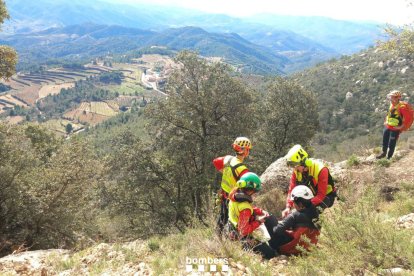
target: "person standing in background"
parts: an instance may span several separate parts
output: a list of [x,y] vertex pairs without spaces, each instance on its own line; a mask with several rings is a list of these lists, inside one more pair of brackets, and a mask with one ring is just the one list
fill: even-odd
[[382,153],[375,158],[379,159],[384,158],[391,159],[394,153],[397,142],[401,132],[403,131],[406,124],[405,120],[410,117],[410,113],[408,109],[407,103],[400,101],[402,95],[400,91],[396,90],[392,90],[387,96],[391,103],[386,117],[384,123],[383,140],[382,149]]

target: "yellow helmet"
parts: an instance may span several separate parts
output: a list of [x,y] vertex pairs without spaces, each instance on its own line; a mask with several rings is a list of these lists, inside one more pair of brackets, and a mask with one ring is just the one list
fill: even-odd
[[237,137],[233,143],[232,145],[233,149],[237,152],[241,152],[246,148],[250,150],[252,148],[252,144],[250,140],[248,138],[244,137]]
[[307,152],[303,149],[301,145],[297,144],[291,148],[285,157],[287,162],[288,167],[289,166],[304,165],[305,161],[308,157],[308,156]]

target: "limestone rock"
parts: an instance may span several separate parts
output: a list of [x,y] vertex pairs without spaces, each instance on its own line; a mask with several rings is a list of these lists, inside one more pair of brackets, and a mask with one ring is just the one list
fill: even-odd
[[264,192],[269,191],[276,188],[283,190],[287,190],[289,183],[290,177],[292,173],[292,168],[287,167],[285,158],[280,158],[272,163],[265,171],[261,176],[262,183]]
[[402,216],[403,217],[398,218],[397,222],[396,223],[398,228],[413,229],[414,229],[414,213],[410,213],[410,214]]

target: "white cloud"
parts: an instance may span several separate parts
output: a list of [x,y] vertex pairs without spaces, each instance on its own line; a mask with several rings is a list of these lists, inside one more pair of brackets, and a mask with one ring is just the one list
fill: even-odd
[[166,5],[170,5],[190,8],[212,13],[223,13],[235,16],[247,16],[260,13],[269,13],[291,15],[324,16],[338,19],[353,20],[366,20],[397,24],[412,23],[414,20],[414,6],[409,7],[410,0],[332,0],[150,0],[117,0],[130,3],[138,3],[142,2]]

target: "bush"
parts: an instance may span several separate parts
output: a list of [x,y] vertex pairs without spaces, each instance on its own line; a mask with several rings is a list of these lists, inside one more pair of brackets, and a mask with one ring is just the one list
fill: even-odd
[[87,231],[94,231],[93,223],[91,219],[94,215],[93,210],[92,190],[96,183],[100,166],[91,153],[87,144],[76,139],[65,141],[57,139],[51,134],[37,127],[32,126],[20,127],[10,127],[0,123],[0,138],[2,142],[0,146],[0,197],[2,201],[0,208],[0,231],[1,235],[0,243],[7,243],[11,246],[1,246],[0,255],[6,254],[10,252],[12,245],[24,245],[33,249],[40,249],[73,245],[79,239],[84,239]]
[[411,240],[412,238],[412,232],[405,230],[396,231],[393,222],[381,220],[381,214],[375,212],[381,201],[380,200],[377,189],[369,189],[354,207],[340,202],[336,204],[334,212],[326,212],[322,218],[322,235],[317,250],[314,250],[305,257],[295,257],[293,264],[289,269],[292,274],[303,275],[319,275],[323,272],[333,275],[362,275],[370,272],[376,274],[380,272],[384,269],[399,267],[407,269],[414,267],[414,245]]
[[10,86],[6,85],[5,85],[2,83],[0,83],[0,92],[3,92],[8,91],[12,88]]
[[400,188],[400,190],[394,194],[394,199],[393,204],[384,203],[381,207],[381,211],[388,213],[394,217],[399,217],[413,212],[414,208],[414,185],[411,183],[406,183],[403,182],[396,186]]
[[378,166],[385,167],[389,167],[391,165],[391,161],[387,159],[384,158],[382,159],[377,160],[375,164]]
[[357,166],[361,163],[360,162],[359,158],[355,155],[353,155],[355,154],[351,155],[349,159],[347,161],[347,165],[348,167]]
[[277,216],[279,216],[280,212],[285,208],[286,202],[286,196],[279,188],[275,188],[268,192],[267,192],[263,195],[258,196],[258,197],[255,201],[255,206],[259,206],[263,209]]

